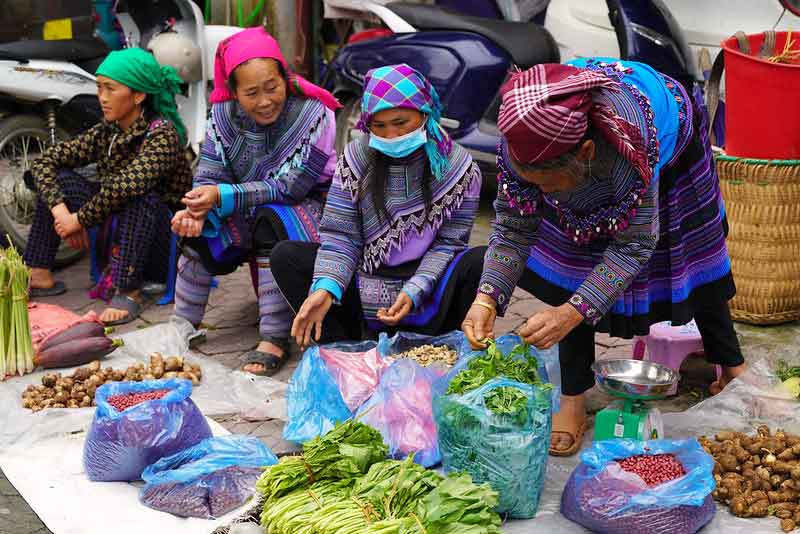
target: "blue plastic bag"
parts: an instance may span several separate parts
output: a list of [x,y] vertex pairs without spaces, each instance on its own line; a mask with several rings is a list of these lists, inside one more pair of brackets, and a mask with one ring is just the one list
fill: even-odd
[[[168,379],[137,382],[118,382],[106,384],[97,389],[95,398],[97,408],[84,445],[83,461],[85,470],[91,481],[137,481],[146,467],[163,457],[168,456],[196,444],[213,435],[205,418],[191,399],[192,383],[183,379]],[[162,399],[146,401],[119,412],[108,402],[108,398],[119,395],[165,390],[171,390]]]
[[391,458],[402,459],[414,452],[414,462],[426,467],[438,464],[441,460],[432,410],[433,383],[442,376],[443,371],[434,367],[425,368],[412,359],[400,359],[392,364],[382,377],[376,393],[357,411],[356,419],[377,429],[381,434],[389,447]]
[[[559,358],[558,344],[547,350],[541,350],[529,345],[529,354],[533,355],[538,360],[538,372],[542,382],[548,382],[553,385],[552,394],[552,413],[558,412],[560,404],[561,388],[561,374]],[[437,385],[436,391],[440,394],[444,394],[452,378],[466,368],[472,359],[485,354],[486,350],[473,350],[464,338],[465,345],[462,346],[458,362]],[[496,339],[496,345],[503,355],[507,355],[512,352],[515,347],[523,343],[522,338],[515,334],[506,334]]]
[[[536,514],[544,481],[550,441],[551,421],[551,398],[549,390],[503,378],[496,378],[475,389],[462,394],[441,395],[434,398],[433,407],[443,465],[446,472],[467,472],[478,485],[487,481],[500,496],[496,511],[512,518],[531,518]],[[527,399],[525,407],[512,414],[497,414],[487,407],[486,402],[492,392],[503,387],[517,388]]]
[[[322,358],[317,345],[306,350],[300,363],[290,379],[286,395],[288,419],[283,432],[283,438],[288,441],[302,443],[326,433],[334,428],[335,424],[351,418],[353,414],[345,402],[338,386]],[[325,346],[345,352],[365,352],[375,347],[375,342],[367,342],[354,343],[336,343]]]
[[230,435],[209,438],[192,447],[160,460],[146,468],[141,477],[147,483],[140,491],[140,501],[149,507],[183,517],[195,517],[209,519],[220,517],[244,504],[255,493],[255,485],[264,468],[278,462],[276,456],[256,437]]
[[[714,461],[702,448],[696,439],[678,441],[662,440],[647,441],[625,440],[610,440],[596,442],[581,454],[581,462],[573,472],[562,494],[561,513],[569,519],[591,530],[615,534],[684,534],[698,531],[715,515],[715,506],[711,494],[715,487],[713,472]],[[682,464],[686,474],[678,479],[650,488],[638,475],[621,470],[617,461],[634,455],[672,454]]]

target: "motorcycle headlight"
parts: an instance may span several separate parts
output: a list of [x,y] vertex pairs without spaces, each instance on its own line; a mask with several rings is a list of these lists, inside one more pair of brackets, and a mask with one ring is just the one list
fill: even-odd
[[184,82],[191,83],[202,80],[202,57],[201,49],[191,39],[175,32],[165,32],[152,37],[147,47],[161,65],[168,65],[173,67]]

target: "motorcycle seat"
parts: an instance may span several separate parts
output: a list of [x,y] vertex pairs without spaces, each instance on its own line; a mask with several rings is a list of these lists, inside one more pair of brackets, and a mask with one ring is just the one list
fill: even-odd
[[39,60],[66,61],[78,63],[83,62],[92,62],[99,58],[103,58],[111,51],[102,40],[92,38],[84,39],[58,40],[24,40],[0,44],[0,58],[23,58],[29,60]]
[[462,31],[476,33],[494,42],[508,53],[517,66],[524,69],[540,63],[559,63],[560,54],[555,40],[547,30],[538,24],[499,20],[465,15],[453,10],[435,6],[402,2],[392,2],[385,6],[411,25],[420,30],[439,30]]

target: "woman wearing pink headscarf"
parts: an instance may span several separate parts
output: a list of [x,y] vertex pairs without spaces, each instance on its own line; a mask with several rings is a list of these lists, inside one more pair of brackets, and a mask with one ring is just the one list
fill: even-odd
[[276,40],[259,27],[242,31],[220,43],[215,60],[215,87],[211,97],[213,104],[200,162],[194,178],[194,188],[182,199],[187,208],[177,213],[172,221],[173,231],[183,237],[176,294],[175,314],[198,326],[203,318],[213,276],[229,274],[249,260],[258,292],[261,341],[258,347],[244,356],[244,370],[258,374],[273,375],[283,364],[288,352],[287,340],[291,323],[291,311],[276,285],[270,269],[270,256],[273,245],[284,239],[318,242],[318,226],[326,193],[336,165],[334,110],[340,105],[329,92],[290,72]]

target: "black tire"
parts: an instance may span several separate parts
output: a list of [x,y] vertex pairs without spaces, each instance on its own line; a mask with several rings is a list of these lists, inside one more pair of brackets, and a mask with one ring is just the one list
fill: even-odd
[[337,154],[341,154],[348,143],[352,140],[351,131],[355,126],[360,116],[360,101],[357,96],[348,94],[341,99],[343,107],[337,111],[336,122],[336,148]]
[[[22,178],[23,172],[29,168],[30,162],[40,155],[42,149],[50,145],[50,133],[44,119],[34,115],[12,115],[0,120],[0,232],[9,235],[13,244],[21,252],[25,250],[35,205],[35,194],[26,189]],[[66,266],[82,258],[83,252],[71,249],[62,243],[56,257],[56,266]],[[57,130],[57,140],[64,138],[65,134]]]

